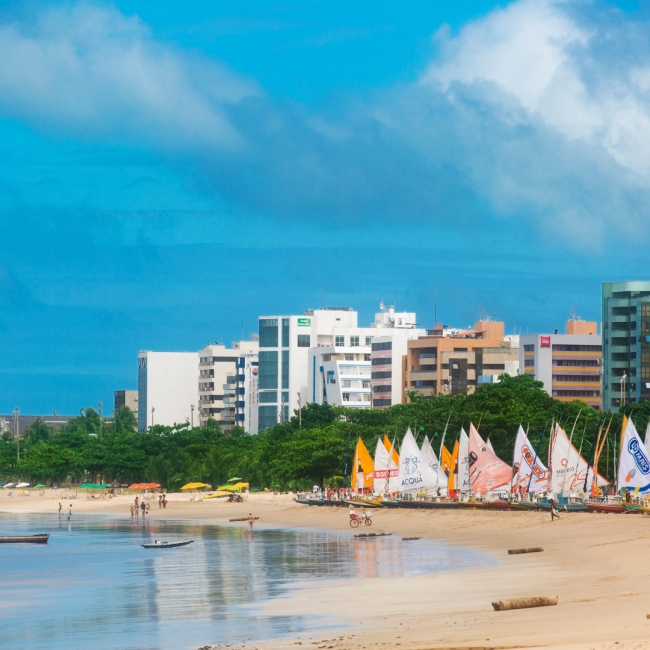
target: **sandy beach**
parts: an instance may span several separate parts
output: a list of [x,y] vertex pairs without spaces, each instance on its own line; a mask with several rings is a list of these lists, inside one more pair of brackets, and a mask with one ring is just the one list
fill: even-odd
[[[330,580],[302,585],[265,604],[264,613],[289,615],[314,614],[331,617],[338,629],[290,639],[246,645],[251,647],[272,649],[300,646],[346,649],[387,648],[413,649],[438,648],[650,648],[650,517],[639,515],[567,513],[552,524],[548,513],[465,510],[430,511],[376,509],[372,531],[390,532],[395,536],[422,536],[489,553],[498,562],[495,566],[451,571],[412,578],[369,578],[361,580]],[[192,502],[187,494],[170,495],[168,507],[163,511],[152,501],[150,519],[174,519],[213,524],[228,524],[228,519],[245,516],[250,512],[260,517],[258,526],[302,528],[350,532],[346,509],[333,507],[313,507],[296,504],[291,495],[253,494],[245,504],[229,504],[219,500]],[[120,496],[108,501],[89,501],[82,498],[66,502],[50,491],[43,496],[11,497],[0,491],[0,511],[6,513],[56,512],[60,500],[65,509],[72,502],[74,513],[128,518],[133,496]],[[558,606],[499,612],[492,611],[491,601],[532,596],[558,596]],[[543,546],[543,553],[508,556],[508,548]]]

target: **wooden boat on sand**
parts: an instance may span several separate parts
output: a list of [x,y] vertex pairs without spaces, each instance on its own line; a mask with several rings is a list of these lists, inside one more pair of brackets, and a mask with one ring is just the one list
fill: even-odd
[[0,543],[26,543],[47,544],[50,534],[35,534],[37,535],[25,536],[0,536]]

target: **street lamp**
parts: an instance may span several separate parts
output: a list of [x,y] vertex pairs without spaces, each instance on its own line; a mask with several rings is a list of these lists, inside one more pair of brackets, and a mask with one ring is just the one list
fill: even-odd
[[193,421],[193,414],[195,409],[195,405],[193,404],[191,404],[191,426],[192,430],[194,428]]
[[152,420],[151,425],[153,428],[154,424],[154,419],[155,407],[152,406],[151,412],[152,414]]
[[299,429],[301,429],[301,407],[302,409],[301,402],[301,393],[299,390],[297,393],[298,398],[299,414]]
[[626,381],[627,375],[628,374],[624,373],[621,378],[620,383],[621,388],[620,389],[621,397],[620,402],[621,400],[621,406],[625,406],[625,401]]

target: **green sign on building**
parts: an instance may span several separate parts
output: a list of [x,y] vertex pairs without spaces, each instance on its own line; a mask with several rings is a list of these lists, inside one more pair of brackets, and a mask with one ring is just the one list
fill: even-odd
[[310,327],[311,325],[311,319],[309,318],[298,318],[297,321],[298,326]]

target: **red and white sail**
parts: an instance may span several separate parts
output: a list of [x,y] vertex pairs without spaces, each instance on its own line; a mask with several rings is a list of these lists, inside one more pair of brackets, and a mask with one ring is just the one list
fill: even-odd
[[510,483],[512,478],[512,468],[496,456],[482,439],[472,424],[470,424],[469,442],[468,447],[470,481],[473,492],[480,495]]
[[399,491],[399,469],[397,465],[394,461],[390,452],[386,447],[382,439],[380,437],[377,442],[374,461],[373,480],[373,491],[376,493],[390,494]]
[[[593,468],[589,468],[587,477],[588,463],[580,454],[578,450],[570,441],[566,433],[559,424],[555,426],[552,442],[551,463],[550,467],[551,475],[551,493],[567,496],[573,493],[591,492],[594,474]],[[597,483],[600,488],[610,483],[603,477],[597,474]],[[585,478],[587,479],[585,487]]]
[[539,457],[536,457],[535,451],[521,425],[520,424],[518,431],[514,449],[513,466],[513,476],[512,487],[518,486],[523,492],[533,493],[548,490],[548,471]]

